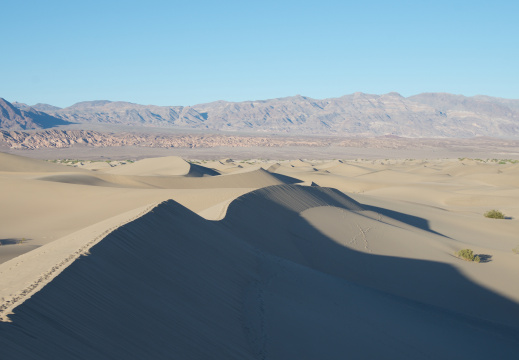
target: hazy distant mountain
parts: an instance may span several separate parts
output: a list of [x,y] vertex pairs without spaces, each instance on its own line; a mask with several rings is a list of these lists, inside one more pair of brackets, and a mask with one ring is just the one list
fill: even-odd
[[61,108],[52,105],[41,103],[36,104],[31,106],[28,105],[23,103],[13,102],[12,105],[17,108],[21,110],[30,111],[28,110],[33,109],[39,111],[48,112],[60,110]]
[[[10,104],[20,110],[28,111],[30,108],[31,110],[31,106],[28,105],[24,103],[20,103],[15,101]],[[4,101],[6,101],[5,98]]]
[[300,96],[262,101],[234,103],[219,102],[194,106],[198,112],[207,114],[207,125],[221,129],[229,128],[242,130],[251,129],[264,129],[268,131],[328,134],[343,134],[368,136],[389,134],[410,137],[468,137],[477,135],[494,136],[519,136],[519,112],[498,101],[490,100],[480,100],[447,94],[423,94],[415,97],[405,98],[395,92],[380,96],[358,93],[337,98],[318,100]]
[[66,108],[50,112],[49,113],[55,116],[72,122],[98,124],[114,124],[140,126],[171,127],[194,128],[205,128],[199,119],[204,118],[191,107],[174,106],[170,107],[149,105],[141,105],[125,102],[112,102],[104,100],[99,101],[90,101],[78,103]]
[[63,109],[44,110],[50,114],[67,121],[88,124],[118,124],[139,126],[170,127],[230,131],[241,131],[274,133],[365,136],[395,135],[409,137],[463,137],[482,136],[519,137],[519,100],[502,99],[485,96],[468,97],[443,93],[425,93],[406,98],[397,93],[378,95],[356,93],[342,97],[319,100],[298,95],[291,97],[256,101],[232,102],[220,101],[188,107],[141,105],[124,102],[96,101],[82,102]]
[[32,108],[38,111],[48,112],[51,111],[56,111],[62,109],[60,108],[52,105],[40,103],[38,103],[34,105],[33,104]]
[[44,112],[38,111],[31,107],[27,106],[22,110],[16,107],[4,99],[0,97],[0,128],[14,130],[37,129],[44,129],[54,127],[60,125],[69,125],[70,122],[50,115]]

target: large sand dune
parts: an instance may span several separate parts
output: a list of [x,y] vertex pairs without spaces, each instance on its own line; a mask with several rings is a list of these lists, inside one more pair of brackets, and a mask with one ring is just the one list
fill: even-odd
[[219,175],[219,173],[213,169],[208,168],[190,163],[177,156],[171,156],[167,157],[144,159],[126,166],[116,167],[105,170],[107,173],[123,175],[156,176],[179,176],[177,175],[194,177]]
[[[43,173],[52,172],[63,172],[64,168],[59,165],[43,161],[29,158],[21,156],[4,153],[0,151],[0,171],[5,172],[45,172]],[[66,171],[73,172],[84,172],[80,169],[74,168],[70,168]]]
[[[519,187],[517,165],[464,160],[412,161],[293,161],[237,163],[227,159],[210,165],[215,173],[200,165],[197,176],[190,175],[193,165],[176,158],[155,159],[100,171],[77,169],[0,154],[0,180],[3,200],[0,257],[0,312],[5,322],[0,323],[0,345],[7,359],[123,359],[462,359],[515,358],[519,344],[519,288],[514,285],[519,271],[519,256],[511,250],[518,245]],[[463,248],[471,248],[484,259],[480,264],[461,260],[453,254]],[[483,218],[483,212],[493,207],[503,210],[512,219],[498,220]],[[25,233],[25,244],[16,244]]]

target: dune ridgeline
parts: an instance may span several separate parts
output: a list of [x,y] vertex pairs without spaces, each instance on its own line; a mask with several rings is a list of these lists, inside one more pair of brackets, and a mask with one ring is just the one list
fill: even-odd
[[[277,161],[255,160],[186,161],[176,157],[146,159],[116,166],[81,162],[74,167],[0,153],[0,188],[2,192],[0,243],[0,349],[4,359],[490,359],[515,359],[519,345],[519,257],[514,250],[519,244],[519,164],[512,162],[486,162],[467,159],[440,160],[330,161]],[[454,254],[468,247],[482,259],[479,263],[463,260]],[[483,213],[493,207],[502,210],[508,217],[502,220],[484,218]]]

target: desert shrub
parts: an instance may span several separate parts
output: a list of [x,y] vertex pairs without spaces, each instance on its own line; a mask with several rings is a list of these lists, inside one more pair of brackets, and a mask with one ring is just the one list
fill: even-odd
[[505,219],[505,215],[501,212],[497,210],[492,210],[488,211],[483,215],[488,218],[499,219]]
[[464,259],[472,261],[474,257],[473,251],[469,249],[462,249],[464,250],[459,250],[457,254],[458,256],[459,257],[464,258]]
[[[470,249],[462,249],[464,250],[460,250],[457,252],[457,256],[465,260],[469,261],[473,261],[480,262],[480,260],[481,260],[479,256],[475,256],[472,250]],[[477,257],[477,261],[476,259]]]
[[519,254],[519,245],[514,248],[512,250],[515,254]]

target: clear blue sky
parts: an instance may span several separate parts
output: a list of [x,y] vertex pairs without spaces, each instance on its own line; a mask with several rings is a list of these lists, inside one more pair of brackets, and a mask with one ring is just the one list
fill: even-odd
[[519,99],[519,1],[442,1],[282,1],[195,1],[96,1],[20,1],[3,1],[0,7],[0,97],[30,104],[41,102],[64,107],[79,101],[102,99],[161,105],[190,105],[218,100],[238,101],[281,97],[299,94],[317,98],[336,97],[358,91],[379,94],[396,91],[407,97],[422,92],[450,92],[469,96],[479,94]]

